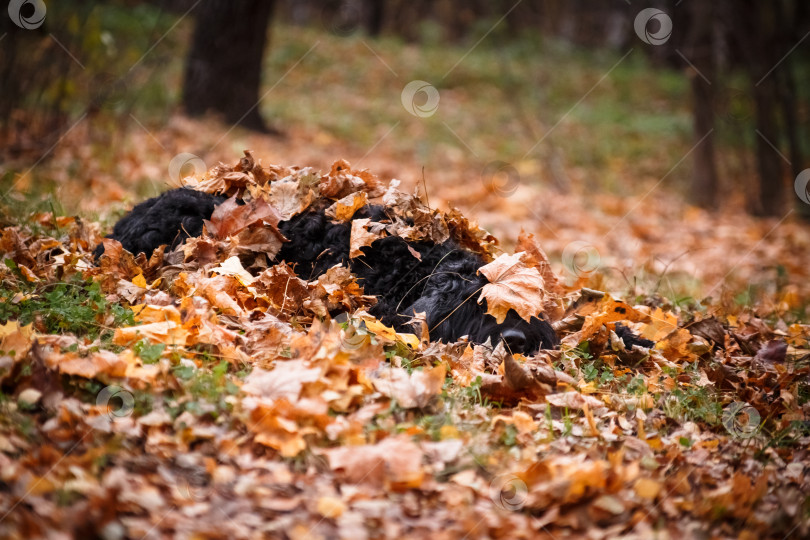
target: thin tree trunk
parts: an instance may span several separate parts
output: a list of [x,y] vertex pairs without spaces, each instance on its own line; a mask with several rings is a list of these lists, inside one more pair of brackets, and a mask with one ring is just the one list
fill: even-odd
[[769,3],[764,4],[756,0],[747,0],[736,5],[737,23],[734,28],[735,36],[744,54],[746,67],[751,83],[755,109],[755,127],[757,131],[755,144],[757,167],[759,182],[758,198],[752,202],[754,214],[769,216],[780,216],[785,208],[787,186],[785,180],[782,157],[778,151],[781,133],[777,116],[778,104],[777,76],[774,68],[779,60],[779,53],[777,33],[779,29],[775,27],[775,6]]
[[691,2],[692,26],[686,49],[689,59],[695,67],[695,72],[690,74],[693,99],[693,126],[695,142],[700,141],[694,152],[694,167],[690,197],[693,203],[704,208],[716,208],[718,204],[718,195],[719,191],[714,148],[714,93],[712,82],[716,82],[716,72],[714,59],[712,26],[713,4],[708,2]]
[[190,51],[186,63],[183,90],[183,104],[188,115],[198,116],[211,112],[220,114],[226,122],[261,131],[268,131],[259,111],[259,95],[263,55],[267,42],[268,28],[272,13],[274,0],[206,0],[197,7],[197,18]]

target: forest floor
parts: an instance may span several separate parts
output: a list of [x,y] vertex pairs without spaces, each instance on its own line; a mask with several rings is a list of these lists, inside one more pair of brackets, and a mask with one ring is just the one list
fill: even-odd
[[[63,531],[76,537],[256,537],[320,538],[435,537],[699,537],[800,538],[810,534],[810,428],[810,278],[810,228],[791,211],[771,220],[751,217],[742,210],[754,180],[745,109],[717,110],[724,206],[710,213],[685,203],[693,147],[684,75],[652,69],[639,52],[589,54],[554,43],[519,42],[504,48],[426,46],[338,37],[283,27],[274,34],[262,111],[284,135],[271,137],[149,108],[122,108],[126,96],[111,96],[109,109],[78,122],[40,163],[21,155],[2,164],[0,303],[0,470],[0,536],[23,539]],[[560,279],[559,297],[579,323],[563,331],[563,349],[523,359],[481,346],[441,346],[394,333],[358,312],[342,323],[322,320],[305,300],[335,301],[321,282],[304,283],[295,297],[272,281],[263,292],[247,286],[252,277],[224,262],[178,268],[120,255],[96,269],[89,253],[125,209],[179,181],[175,157],[185,151],[199,157],[198,178],[220,161],[232,167],[247,148],[265,167],[313,166],[324,183],[335,176],[331,163],[346,158],[355,172],[368,168],[385,184],[394,177],[433,209],[458,208],[513,252],[521,230],[533,234]],[[400,92],[412,79],[432,82],[441,96],[435,113],[421,118],[407,111]],[[650,351],[618,351],[611,334],[619,305],[626,311],[621,320],[657,343]],[[181,66],[175,62],[141,88],[146,97],[177,82]],[[584,308],[574,303],[584,287],[610,293]],[[543,373],[542,383],[519,387],[515,368]],[[358,291],[343,282],[349,306]]]

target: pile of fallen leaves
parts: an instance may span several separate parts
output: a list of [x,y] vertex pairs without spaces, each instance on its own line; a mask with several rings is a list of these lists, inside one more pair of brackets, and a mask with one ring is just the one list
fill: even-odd
[[[802,537],[810,534],[810,349],[808,324],[748,313],[729,315],[713,304],[684,309],[654,297],[623,301],[603,291],[566,286],[555,276],[539,243],[530,235],[521,235],[515,255],[502,253],[495,239],[457,212],[441,213],[369,173],[338,160],[325,175],[309,168],[265,166],[248,152],[235,166],[221,165],[185,183],[199,190],[235,196],[216,210],[202,235],[169,252],[132,256],[114,240],[104,239],[105,254],[95,262],[91,252],[102,239],[98,227],[79,218],[39,214],[28,223],[5,227],[0,237],[0,534],[4,538],[66,537],[355,538],[554,538],[563,535],[639,538],[707,535],[718,538]],[[481,293],[493,315],[501,319],[510,308],[526,318],[543,309],[562,338],[562,348],[528,357],[509,354],[501,344],[431,343],[426,335],[400,334],[365,311],[374,301],[346,268],[336,267],[314,279],[273,258],[285,240],[277,224],[310,208],[321,207],[335,220],[347,221],[369,201],[387,205],[396,217],[388,224],[352,220],[352,254],[384,235],[438,242],[451,238],[491,262],[480,269],[490,282]],[[656,345],[627,347],[617,335],[626,326]]]

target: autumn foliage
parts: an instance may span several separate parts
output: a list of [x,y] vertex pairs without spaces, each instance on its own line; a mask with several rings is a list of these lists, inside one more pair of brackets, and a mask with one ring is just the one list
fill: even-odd
[[[745,313],[730,315],[711,303],[687,310],[652,297],[623,300],[608,292],[568,285],[555,274],[538,238],[523,233],[514,254],[504,253],[495,239],[457,211],[443,213],[341,159],[323,174],[310,168],[264,165],[249,152],[236,165],[217,165],[203,177],[183,180],[196,189],[235,197],[218,207],[202,234],[171,251],[134,256],[113,240],[104,240],[105,253],[96,263],[91,253],[102,237],[99,226],[79,218],[42,214],[2,229],[0,280],[0,537],[31,538],[65,532],[76,537],[141,537],[552,538],[566,536],[650,538],[657,534],[689,537],[705,530],[714,538],[804,536],[808,529],[810,372],[809,325]],[[489,282],[472,301],[486,301],[489,313],[501,321],[510,309],[526,319],[545,312],[562,338],[562,347],[528,357],[510,354],[502,344],[431,343],[426,333],[400,334],[366,313],[375,300],[346,268],[336,267],[312,280],[273,258],[285,240],[277,224],[324,201],[333,220],[347,221],[369,201],[380,201],[408,219],[384,228],[363,218],[352,222],[351,249],[355,253],[384,235],[439,242],[449,237],[491,261],[479,270]],[[616,333],[617,323],[656,343],[652,348],[628,347]]]

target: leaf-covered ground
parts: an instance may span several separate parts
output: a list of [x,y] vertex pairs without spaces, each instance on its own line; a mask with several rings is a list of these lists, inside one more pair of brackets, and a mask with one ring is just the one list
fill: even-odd
[[[498,184],[440,185],[430,194],[435,200],[457,200],[479,210],[441,212],[398,189],[398,184],[338,161],[326,171],[269,164],[250,155],[186,180],[199,189],[245,195],[254,202],[215,213],[205,237],[191,240],[174,252],[134,257],[109,240],[97,266],[91,253],[105,231],[86,219],[45,212],[2,224],[0,282],[0,533],[1,537],[206,538],[652,538],[798,538],[810,535],[810,349],[805,307],[808,298],[806,226],[792,220],[779,226],[740,216],[727,221],[658,199],[597,197],[589,208],[566,196],[520,186],[504,195]],[[430,343],[423,335],[397,334],[364,312],[373,301],[346,269],[336,268],[309,282],[272,258],[281,241],[272,216],[287,218],[325,199],[336,219],[347,220],[366,200],[394,205],[414,226],[353,227],[353,249],[370,243],[378,233],[439,240],[449,235],[487,257],[488,305],[523,312],[542,305],[562,337],[562,349],[525,357],[485,345]],[[686,275],[708,293],[704,302],[664,295]],[[656,343],[654,347],[626,349],[616,335],[619,322]],[[471,219],[478,216],[506,236],[509,254]],[[610,278],[612,261],[632,261],[628,285]],[[758,285],[756,300],[740,301],[741,282]],[[502,292],[519,285],[521,303]],[[771,282],[767,271],[776,262],[782,270]],[[553,233],[543,230],[543,215],[555,224]],[[515,241],[520,223],[528,230]],[[331,320],[336,309],[349,315]]]

